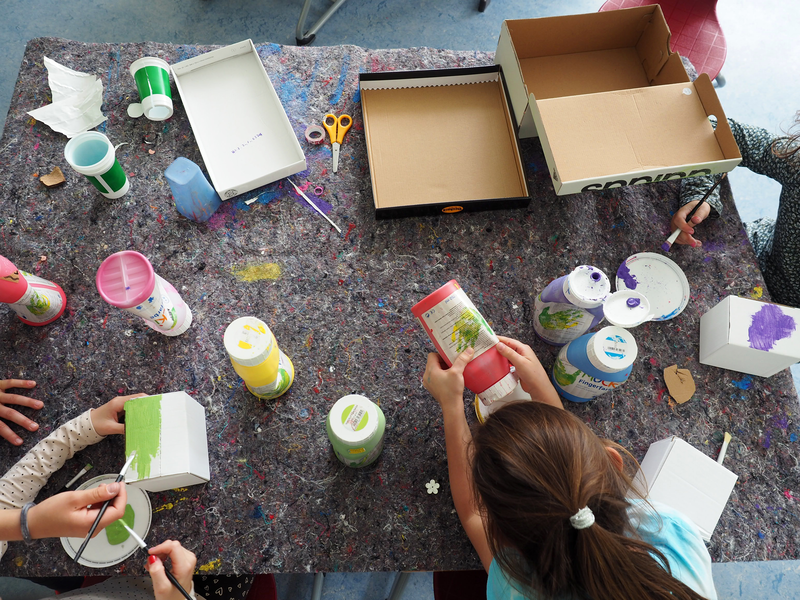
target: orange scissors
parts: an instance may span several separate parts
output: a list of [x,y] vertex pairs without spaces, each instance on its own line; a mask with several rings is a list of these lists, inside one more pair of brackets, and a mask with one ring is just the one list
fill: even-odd
[[334,115],[329,113],[324,116],[323,124],[329,135],[331,140],[333,155],[333,173],[337,173],[340,148],[346,133],[351,127],[353,122],[352,117],[346,114],[342,114],[338,118]]

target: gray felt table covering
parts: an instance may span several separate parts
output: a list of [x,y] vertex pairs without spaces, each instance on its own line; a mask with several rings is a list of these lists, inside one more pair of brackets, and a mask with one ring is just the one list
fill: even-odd
[[[156,55],[173,63],[204,53],[213,47],[157,44],[87,44],[45,37],[28,43],[0,148],[0,252],[21,267],[62,284],[69,299],[64,317],[44,328],[29,327],[0,305],[0,377],[35,378],[45,407],[35,415],[42,427],[19,448],[0,443],[3,470],[59,424],[122,393],[186,391],[206,407],[212,478],[208,484],[150,495],[154,511],[149,541],[180,538],[207,572],[425,570],[479,568],[480,563],[461,527],[450,499],[441,412],[419,382],[431,344],[412,316],[410,306],[450,279],[457,280],[497,332],[531,343],[548,370],[558,350],[535,339],[531,321],[534,296],[552,279],[580,264],[593,264],[612,276],[625,258],[639,251],[657,251],[668,232],[668,214],[677,207],[677,182],[558,197],[554,193],[538,140],[521,142],[532,198],[529,209],[375,221],[357,86],[358,72],[492,64],[492,53],[429,49],[371,50],[351,46],[298,48],[258,43],[257,48],[308,158],[308,171],[294,177],[323,187],[331,218],[344,229],[341,237],[279,181],[225,203],[208,224],[189,222],[175,211],[163,170],[179,155],[204,165],[179,97],[172,118],[162,123],[127,118],[126,106],[139,98],[127,66],[141,56]],[[725,430],[734,436],[725,464],[740,476],[709,546],[716,562],[797,558],[797,396],[788,370],[766,380],[698,364],[699,317],[727,294],[758,297],[764,282],[725,183],[726,216],[702,225],[703,251],[678,246],[670,255],[684,269],[691,286],[691,302],[678,318],[633,329],[641,351],[628,383],[594,402],[567,405],[599,434],[619,442],[641,461],[650,443],[676,434],[715,459]],[[121,200],[105,200],[63,160],[64,138],[25,113],[51,101],[43,57],[101,77],[105,86],[103,126],[132,182],[130,192]],[[140,320],[103,302],[95,288],[95,271],[106,256],[126,248],[144,253],[190,305],[196,321],[185,335],[170,339],[148,329]],[[279,400],[265,403],[250,394],[232,369],[222,344],[222,333],[233,319],[249,314],[264,319],[297,369],[293,388]],[[333,456],[323,422],[335,399],[355,391],[379,403],[387,417],[385,448],[377,463],[360,471],[346,468]],[[72,565],[56,539],[29,547],[13,543],[0,565],[0,573],[16,576],[99,573]],[[116,473],[123,461],[123,437],[117,435],[89,448],[53,476],[39,498],[56,493],[87,461],[96,466],[91,474]],[[354,125],[343,145],[339,174],[332,175],[330,146],[308,146],[302,132],[329,112],[353,114]],[[670,401],[661,371],[673,363],[692,371],[699,391],[681,406]],[[279,265],[277,278],[247,282],[238,271],[267,263]],[[100,573],[144,574],[142,553]],[[48,190],[36,179],[58,165],[66,174],[67,184]],[[442,483],[437,496],[426,493],[426,481]]]

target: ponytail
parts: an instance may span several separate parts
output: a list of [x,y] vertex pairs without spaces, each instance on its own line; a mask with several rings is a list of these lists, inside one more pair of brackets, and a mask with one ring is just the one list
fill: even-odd
[[519,402],[506,405],[494,413],[473,433],[472,477],[475,502],[482,512],[490,548],[497,564],[523,590],[549,598],[573,595],[598,600],[704,600],[696,592],[671,576],[667,559],[657,549],[638,538],[628,514],[630,505],[626,497],[632,479],[619,469],[606,446],[625,451],[615,443],[600,441],[585,424],[569,412],[536,402]]

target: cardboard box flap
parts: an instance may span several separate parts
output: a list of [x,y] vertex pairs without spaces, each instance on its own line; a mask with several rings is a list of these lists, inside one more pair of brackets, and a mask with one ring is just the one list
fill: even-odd
[[706,73],[701,73],[694,83],[699,98],[707,115],[716,117],[717,123],[715,130],[715,136],[722,151],[726,159],[742,158],[726,116],[710,79]]
[[549,147],[561,181],[602,178],[614,174],[656,170],[673,167],[676,172],[682,167],[730,159],[741,160],[737,148],[735,156],[727,156],[720,145],[693,83],[679,83],[652,87],[535,101],[534,117],[543,144]]
[[193,58],[171,65],[173,73],[180,76],[205,66],[211,63],[217,62],[245,54],[251,52],[252,40],[247,40],[222,48],[208,52]]
[[458,73],[464,69],[420,72],[363,74],[360,82],[365,135],[370,162],[370,172],[376,209],[490,199],[528,197],[528,192],[516,136],[498,67],[489,67],[486,72]]

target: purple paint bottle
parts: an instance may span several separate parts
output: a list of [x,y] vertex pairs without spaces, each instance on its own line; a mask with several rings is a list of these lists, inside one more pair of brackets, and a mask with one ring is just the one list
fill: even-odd
[[603,304],[610,292],[611,287],[609,279],[601,270],[589,265],[582,265],[575,268],[572,272],[553,281],[536,297],[534,307],[534,331],[541,339],[553,345],[561,346],[579,337],[602,321],[603,317]]

